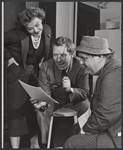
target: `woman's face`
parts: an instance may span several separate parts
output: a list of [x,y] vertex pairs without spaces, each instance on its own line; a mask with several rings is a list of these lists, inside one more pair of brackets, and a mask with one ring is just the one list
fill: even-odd
[[42,20],[40,18],[36,17],[34,18],[30,21],[30,22],[25,25],[26,30],[30,33],[29,34],[34,36],[37,37],[41,35],[43,30]]

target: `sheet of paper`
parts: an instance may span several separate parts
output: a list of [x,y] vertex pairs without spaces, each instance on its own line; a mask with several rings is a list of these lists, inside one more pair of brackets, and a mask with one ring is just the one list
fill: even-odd
[[87,121],[90,115],[91,115],[91,112],[90,107],[85,113],[78,118],[78,121],[79,123],[81,129]]
[[22,86],[32,99],[35,99],[39,101],[40,102],[41,101],[49,103],[49,104],[54,103],[60,103],[58,102],[52,98],[47,94],[43,91],[41,87],[37,87],[29,85],[19,80],[18,80]]

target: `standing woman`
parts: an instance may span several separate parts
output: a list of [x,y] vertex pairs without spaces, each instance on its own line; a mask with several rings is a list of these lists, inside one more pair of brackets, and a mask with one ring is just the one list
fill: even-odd
[[42,22],[45,17],[45,13],[43,9],[33,7],[29,7],[17,15],[16,28],[9,31],[5,33],[4,38],[4,56],[5,60],[8,60],[7,72],[8,90],[8,94],[9,100],[8,104],[9,110],[9,134],[12,147],[13,148],[19,148],[20,141],[20,137],[27,134],[29,135],[31,146],[29,147],[34,148],[39,148],[38,139],[37,133],[38,133],[39,128],[36,117],[36,112],[35,112],[33,107],[29,100],[29,96],[27,94],[21,86],[18,80],[20,80],[31,85],[36,86],[38,85],[37,80],[38,73],[41,62],[47,60],[50,56],[50,43],[51,31],[49,26],[47,25],[43,25]]

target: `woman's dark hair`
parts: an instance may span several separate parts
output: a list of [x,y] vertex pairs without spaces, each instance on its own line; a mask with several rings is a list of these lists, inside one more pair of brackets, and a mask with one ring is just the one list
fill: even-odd
[[67,47],[67,51],[72,54],[74,53],[74,44],[73,43],[69,38],[65,37],[60,37],[56,38],[53,42],[52,46],[56,45],[57,46],[61,46],[65,45]]
[[31,18],[37,17],[41,19],[42,21],[45,17],[45,11],[44,10],[37,7],[27,7],[26,9],[21,12],[17,15],[16,26],[17,28],[21,30],[21,29],[25,28],[26,23],[28,23],[33,19]]

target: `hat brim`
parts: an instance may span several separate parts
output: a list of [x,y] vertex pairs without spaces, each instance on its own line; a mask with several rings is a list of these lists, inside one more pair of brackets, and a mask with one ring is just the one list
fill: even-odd
[[97,49],[99,50],[87,47],[84,47],[80,45],[74,49],[76,50],[76,51],[89,54],[96,55],[103,55],[107,54],[114,53],[114,50],[110,49],[100,49],[102,50]]

